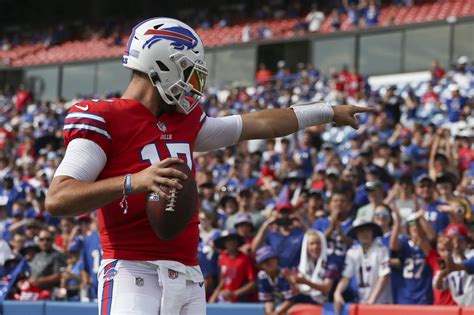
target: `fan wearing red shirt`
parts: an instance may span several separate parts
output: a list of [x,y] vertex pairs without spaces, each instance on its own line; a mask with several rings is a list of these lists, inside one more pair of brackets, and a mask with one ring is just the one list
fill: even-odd
[[355,67],[353,67],[351,72],[349,75],[345,86],[347,94],[350,97],[356,97],[361,89],[363,88],[364,82],[363,77],[360,75]]
[[245,239],[231,229],[223,232],[220,238],[215,241],[215,246],[223,251],[220,255],[219,259],[220,273],[220,280],[218,285],[211,297],[209,302],[213,303],[218,302],[257,302],[257,291],[256,270],[253,262],[250,256],[239,251],[239,247],[245,243]]
[[422,99],[422,103],[424,104],[431,103],[438,105],[440,101],[440,99],[439,95],[435,92],[433,90],[435,84],[434,83],[430,81],[428,85],[427,92],[423,95]]
[[[425,255],[425,260],[431,268],[433,272],[433,278],[436,279],[441,269],[445,269],[444,263],[440,258],[448,254],[448,245],[449,239],[442,233],[437,235],[436,249],[431,247],[430,242],[425,238],[422,239],[420,246]],[[449,290],[438,290],[434,284],[433,289],[434,305],[456,305]],[[434,230],[426,220],[421,216],[419,216],[421,221],[416,223],[418,230],[422,233],[429,236],[434,234]]]

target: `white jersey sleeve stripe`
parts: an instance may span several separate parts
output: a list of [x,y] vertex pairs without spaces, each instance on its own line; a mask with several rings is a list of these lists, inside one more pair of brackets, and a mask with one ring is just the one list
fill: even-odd
[[99,127],[86,124],[82,123],[80,124],[76,123],[72,123],[64,126],[64,130],[70,130],[74,129],[79,130],[86,130],[95,132],[100,134],[104,136],[110,140],[112,139],[109,133],[105,130]]
[[100,122],[105,123],[105,119],[100,116],[95,114],[85,113],[81,113],[73,112],[75,113],[71,113],[66,116],[66,121],[67,119],[78,118],[85,118]]

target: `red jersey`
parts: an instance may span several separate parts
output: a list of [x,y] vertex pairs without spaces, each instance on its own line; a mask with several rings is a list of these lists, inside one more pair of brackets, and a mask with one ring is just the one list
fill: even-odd
[[[455,301],[453,299],[449,289],[445,290],[439,290],[434,287],[433,286],[434,305],[456,305]],[[425,259],[428,264],[431,267],[433,271],[433,275],[437,273],[440,269],[440,267],[438,261],[441,257],[440,256],[436,250],[432,249],[429,254]]]
[[[162,114],[160,118],[156,118],[144,105],[134,100],[111,99],[86,101],[73,105],[66,118],[64,129],[65,146],[74,139],[83,138],[93,141],[101,147],[107,156],[107,161],[97,180],[136,173],[168,157],[179,157],[185,160],[189,168],[195,173],[192,154],[195,140],[206,117],[199,105],[188,115],[174,112]],[[121,197],[98,210],[101,241],[104,259],[144,260],[172,260],[191,266],[198,265],[197,250],[199,237],[197,209],[189,224],[175,240],[160,240],[150,227],[146,211],[146,194],[134,194],[128,196],[128,210],[126,215],[120,205]]]
[[[252,259],[247,255],[240,252],[234,257],[229,256],[226,251],[225,251],[220,254],[219,260],[219,264],[221,272],[221,279],[223,279],[224,283],[223,289],[226,289],[230,291],[235,291],[248,283],[256,280],[256,270]],[[237,297],[233,296],[231,302],[257,302],[257,292],[255,292],[246,296]]]

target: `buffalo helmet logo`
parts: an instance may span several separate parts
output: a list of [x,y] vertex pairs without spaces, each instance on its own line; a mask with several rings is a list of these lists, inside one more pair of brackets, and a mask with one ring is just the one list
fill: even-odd
[[160,29],[148,29],[144,35],[154,35],[143,44],[142,49],[146,47],[149,48],[154,44],[162,40],[167,40],[171,41],[171,45],[178,50],[187,50],[195,48],[198,42],[197,38],[188,29],[181,27],[177,26],[175,27],[171,27]]

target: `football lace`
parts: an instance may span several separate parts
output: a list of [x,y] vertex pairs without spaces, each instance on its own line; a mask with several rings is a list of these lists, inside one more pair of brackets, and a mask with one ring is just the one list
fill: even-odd
[[[172,188],[170,191],[170,198],[166,206],[165,211],[175,211],[175,206],[177,198],[177,192],[176,188]],[[176,179],[172,179],[177,182],[178,180]]]

